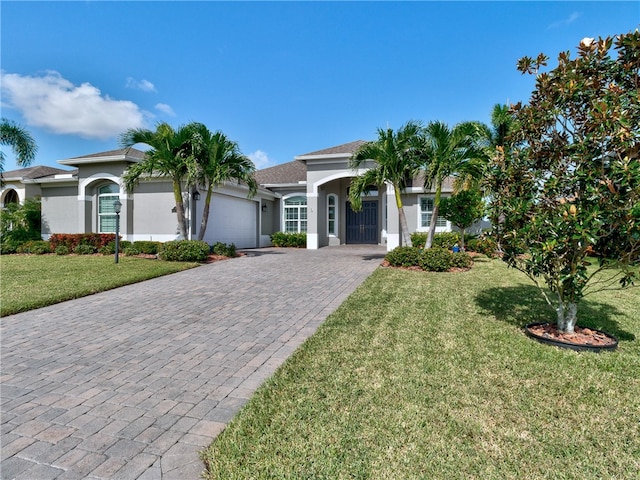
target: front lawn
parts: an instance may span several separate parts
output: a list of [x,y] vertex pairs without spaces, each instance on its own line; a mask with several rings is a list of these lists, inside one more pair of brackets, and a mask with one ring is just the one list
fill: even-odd
[[4,316],[53,304],[129,284],[198,266],[194,263],[168,262],[123,256],[119,258],[119,263],[115,264],[113,256],[90,255],[74,256],[40,255],[0,255],[1,280],[0,285],[0,315]]
[[536,290],[521,273],[508,269],[501,261],[478,260],[471,271],[458,273],[425,273],[384,268],[378,269],[254,395],[246,406],[202,456],[208,468],[207,479],[259,478],[486,479],[637,479],[640,466],[640,289],[606,292],[586,299],[581,306],[579,324],[607,331],[621,339],[618,350],[611,353],[579,353],[539,344],[522,333],[525,322],[554,320],[555,312],[546,306]]

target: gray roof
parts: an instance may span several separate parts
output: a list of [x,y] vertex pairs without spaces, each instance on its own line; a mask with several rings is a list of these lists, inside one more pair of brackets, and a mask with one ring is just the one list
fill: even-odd
[[356,152],[359,147],[368,142],[361,140],[355,141],[333,147],[328,148],[304,154],[297,157],[303,157],[321,155],[351,155]]
[[73,174],[77,173],[77,169],[71,170],[66,170],[53,167],[45,166],[40,165],[26,168],[19,169],[3,172],[2,176],[3,176],[5,180],[12,179],[38,179],[51,176],[58,174]]
[[306,181],[307,173],[307,167],[305,163],[298,160],[293,161],[256,171],[254,177],[258,183],[262,185],[279,184],[291,184]]
[[146,153],[132,147],[128,147],[130,148],[125,148],[112,150],[108,151],[79,156],[70,158],[69,160],[94,158],[107,157],[122,156],[131,157],[137,159],[142,159]]

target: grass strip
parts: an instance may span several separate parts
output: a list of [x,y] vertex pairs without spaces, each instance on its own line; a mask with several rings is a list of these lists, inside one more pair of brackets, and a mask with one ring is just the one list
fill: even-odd
[[585,299],[579,309],[580,324],[612,333],[621,340],[617,351],[597,354],[576,352],[540,344],[525,336],[522,326],[533,321],[554,321],[555,314],[525,277],[498,261],[479,260],[471,271],[459,273],[428,273],[379,268],[259,390],[210,447],[201,453],[210,479],[280,478],[467,479],[637,479],[640,468],[640,297],[637,289],[601,293]]
[[0,260],[0,315],[4,316],[30,310],[111,289],[121,286],[180,271],[197,266],[196,263],[169,262],[122,256],[116,265],[112,256],[90,255],[84,256],[28,255],[1,255]]

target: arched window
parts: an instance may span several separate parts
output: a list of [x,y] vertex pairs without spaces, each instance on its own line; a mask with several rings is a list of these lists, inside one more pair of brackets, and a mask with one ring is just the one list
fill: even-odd
[[305,196],[295,196],[284,199],[284,231],[287,233],[302,233],[307,231],[307,200]]
[[327,197],[327,236],[337,236],[338,216],[338,199],[337,195],[333,194],[329,194]]
[[116,229],[116,217],[113,204],[117,200],[119,200],[119,194],[120,190],[118,185],[112,183],[98,187],[98,233],[115,233]]
[[4,202],[3,202],[5,206],[12,203],[19,203],[19,197],[16,191],[12,189],[8,189],[4,198]]

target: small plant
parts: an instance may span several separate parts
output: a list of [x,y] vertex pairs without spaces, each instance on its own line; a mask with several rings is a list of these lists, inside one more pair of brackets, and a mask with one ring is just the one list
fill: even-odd
[[442,248],[447,250],[451,250],[455,244],[460,242],[460,235],[456,232],[443,232],[439,233],[436,233],[433,240],[433,247],[437,247]]
[[[422,269],[427,271],[442,272],[449,270],[452,266],[453,254],[450,250],[440,247],[434,247],[422,251],[419,261],[419,265]],[[435,237],[434,242],[435,244]]]
[[45,254],[51,253],[50,245],[48,241],[38,240],[33,240],[24,243],[17,248],[17,253],[32,254],[40,255]]
[[234,243],[228,244],[221,242],[217,242],[212,246],[211,250],[214,254],[229,257],[236,257],[236,247]]
[[486,236],[482,236],[480,237],[467,240],[467,251],[477,252],[485,255],[489,257],[495,257],[497,250],[497,244],[493,238]]
[[451,254],[451,267],[456,268],[470,268],[472,263],[471,257],[465,252],[456,252]]
[[413,232],[410,237],[412,245],[418,247],[422,247],[425,245],[427,237],[427,232]]
[[162,244],[161,242],[151,241],[135,241],[132,246],[142,254],[154,255],[157,254]]
[[419,266],[420,257],[422,251],[418,247],[400,246],[387,253],[385,259],[391,266],[400,267],[404,267]]
[[93,246],[85,244],[79,244],[73,249],[73,253],[77,254],[78,255],[90,255],[96,252]]
[[58,245],[55,249],[55,254],[63,256],[64,255],[69,255],[70,251],[68,247],[65,245]]
[[123,251],[126,256],[132,256],[141,255],[139,254],[143,253],[134,246],[129,246],[125,248],[124,249]]
[[286,247],[301,248],[305,248],[307,242],[306,233],[294,233],[276,232],[270,236],[272,244],[276,247]]
[[178,240],[164,243],[158,254],[161,260],[170,261],[193,262],[202,262],[206,260],[210,251],[210,247],[205,241],[191,240]]

